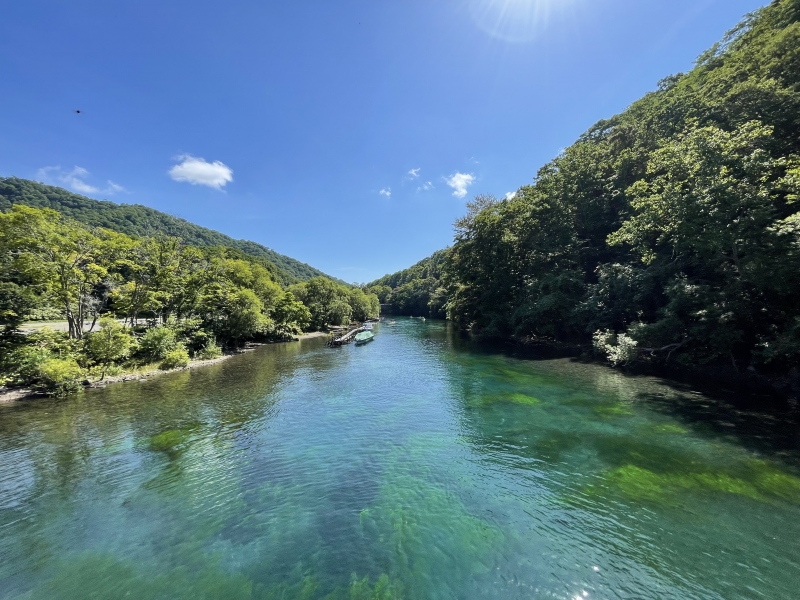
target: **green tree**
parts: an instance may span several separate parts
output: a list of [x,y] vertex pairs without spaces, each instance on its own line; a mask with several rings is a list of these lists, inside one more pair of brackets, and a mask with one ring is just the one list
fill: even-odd
[[237,344],[243,339],[267,332],[274,324],[263,312],[263,304],[254,291],[246,288],[226,287],[215,285],[208,288],[201,299],[199,310],[205,326],[220,340],[230,341]]
[[122,237],[111,232],[97,232],[98,235],[76,225],[63,222],[56,211],[46,210],[41,211],[16,204],[9,213],[0,213],[0,245],[14,256],[14,267],[34,281],[41,283],[49,294],[62,306],[69,325],[70,337],[79,338],[83,336],[84,324],[87,317],[97,318],[103,299],[103,283],[110,278],[109,267],[117,256]]
[[352,309],[350,305],[350,297],[348,289],[327,278],[321,277],[316,277],[304,283],[293,285],[289,289],[295,297],[301,300],[307,307],[311,313],[310,327],[315,330],[323,330],[329,325],[340,325],[348,323],[352,315]]
[[368,292],[374,294],[378,297],[380,303],[387,303],[389,300],[392,292],[392,288],[389,285],[381,284],[369,286],[367,289]]
[[786,204],[786,160],[774,158],[767,150],[772,142],[772,129],[751,121],[732,133],[715,127],[694,128],[654,153],[648,168],[648,178],[638,182],[629,189],[635,214],[608,238],[611,244],[629,244],[646,264],[670,274],[671,281],[665,288],[668,301],[660,316],[670,327],[656,321],[649,327],[637,327],[638,336],[655,346],[690,341],[681,349],[702,362],[729,357],[736,365],[736,355],[747,360],[760,332],[781,331],[791,324],[800,283],[797,266],[800,256],[791,236],[781,234],[780,219],[790,210]]
[[27,292],[25,289],[13,282],[0,282],[0,336],[7,336],[14,332],[24,321],[29,312],[37,305],[31,293]]
[[348,302],[351,308],[352,314],[352,318],[357,321],[365,321],[372,318],[377,318],[380,312],[380,304],[376,295],[371,293],[365,293],[365,291],[359,288],[351,288],[348,293],[349,297]]
[[301,302],[295,299],[293,293],[286,291],[278,302],[273,313],[276,323],[280,324],[291,333],[295,329],[299,331],[305,330],[310,325],[311,319],[311,314],[308,308]]
[[104,378],[109,365],[128,357],[134,344],[134,340],[130,332],[114,319],[109,317],[102,317],[99,322],[100,330],[88,335],[86,341],[88,354],[94,361],[102,366],[101,380]]
[[166,325],[158,325],[147,330],[139,341],[138,348],[138,355],[149,361],[156,361],[163,360],[169,352],[173,351],[178,343],[177,333],[173,327]]

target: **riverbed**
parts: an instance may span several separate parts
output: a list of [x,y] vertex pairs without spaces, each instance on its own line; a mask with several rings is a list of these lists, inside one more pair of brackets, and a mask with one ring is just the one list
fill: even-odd
[[789,415],[741,409],[666,380],[628,376],[605,367],[567,359],[538,361],[478,348],[443,322],[398,318],[396,325],[376,325],[376,339],[367,345],[326,348],[322,338],[267,346],[215,365],[89,391],[68,400],[39,400],[0,406],[0,598],[334,598],[481,599],[582,598],[673,599],[795,598],[800,585],[800,448],[796,421]]

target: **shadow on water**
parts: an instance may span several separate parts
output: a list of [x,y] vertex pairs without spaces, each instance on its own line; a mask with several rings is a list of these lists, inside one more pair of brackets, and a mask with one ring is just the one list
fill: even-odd
[[[566,376],[586,376],[596,379],[603,378],[616,380],[622,394],[653,411],[678,420],[682,426],[702,435],[735,442],[750,450],[769,456],[778,457],[800,468],[800,411],[794,406],[772,395],[749,392],[738,393],[724,388],[713,388],[713,382],[699,382],[689,383],[651,375],[632,373],[612,368],[604,363],[575,356],[575,348],[544,346],[526,349],[504,343],[476,341],[448,322],[443,328],[453,351],[467,355],[494,357],[500,356],[532,365],[547,365],[556,362],[567,362],[575,367]],[[623,407],[612,406],[605,408],[595,408],[598,417],[613,417],[615,412],[629,410]],[[558,434],[565,439],[575,441],[573,434]]]
[[748,448],[766,455],[776,455],[800,467],[800,418],[795,410],[782,410],[778,407],[773,407],[769,410],[748,409],[742,407],[752,405],[753,397],[747,396],[740,402],[732,402],[727,398],[717,398],[693,391],[685,386],[677,385],[678,394],[669,397],[657,394],[640,394],[640,400],[653,410],[670,415],[688,427],[723,439],[734,440]]

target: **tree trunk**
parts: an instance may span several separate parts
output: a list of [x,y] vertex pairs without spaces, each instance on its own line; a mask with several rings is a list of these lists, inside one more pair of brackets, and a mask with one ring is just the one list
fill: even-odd
[[71,308],[70,302],[65,302],[65,312],[68,324],[68,330],[70,339],[78,339],[76,327],[76,320]]

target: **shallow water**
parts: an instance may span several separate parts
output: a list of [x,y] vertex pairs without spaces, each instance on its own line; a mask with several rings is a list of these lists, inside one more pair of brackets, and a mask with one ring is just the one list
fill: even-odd
[[365,346],[328,349],[320,339],[266,347],[210,367],[94,390],[67,401],[48,400],[0,407],[0,598],[410,598],[414,599],[647,598],[795,598],[800,586],[800,457],[796,422],[737,410],[657,379],[628,377],[604,367],[565,360],[533,361],[477,350],[441,322],[402,319],[394,326],[378,326],[376,340]]

